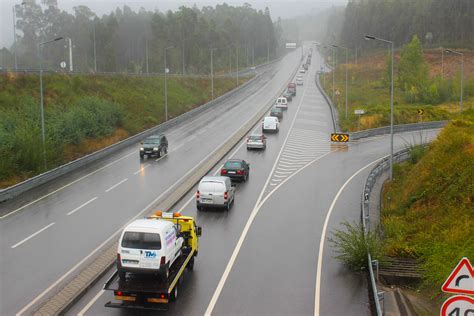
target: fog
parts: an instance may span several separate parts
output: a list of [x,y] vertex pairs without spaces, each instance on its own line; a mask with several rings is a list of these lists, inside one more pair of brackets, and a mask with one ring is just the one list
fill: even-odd
[[[136,11],[142,7],[148,10],[153,11],[158,10],[162,12],[169,10],[176,10],[181,6],[192,7],[195,3],[198,7],[209,6],[213,6],[225,2],[230,5],[239,6],[245,3],[250,3],[254,9],[263,9],[269,7],[272,19],[275,20],[279,17],[283,19],[306,15],[324,9],[333,5],[339,5],[347,3],[347,0],[278,0],[266,1],[262,0],[248,1],[211,1],[197,0],[189,1],[169,0],[159,1],[153,0],[135,1],[95,0],[97,1],[83,0],[58,0],[58,4],[60,9],[72,12],[73,7],[81,5],[87,6],[99,16],[106,14],[118,7],[122,7],[126,5]],[[12,7],[16,4],[21,3],[21,0],[0,0],[1,4],[0,27],[1,28],[0,47],[9,47],[13,41],[13,19]],[[35,0],[38,4],[40,0]]]

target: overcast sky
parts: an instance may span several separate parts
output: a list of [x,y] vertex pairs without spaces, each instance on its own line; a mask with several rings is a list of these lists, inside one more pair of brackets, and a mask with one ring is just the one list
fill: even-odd
[[[201,0],[131,0],[127,1],[105,0],[58,0],[59,7],[64,10],[71,12],[74,6],[85,5],[100,16],[108,13],[117,7],[127,5],[136,11],[141,7],[151,11],[157,10],[161,11],[174,10],[178,9],[182,5],[190,7],[195,4],[199,7],[206,6],[213,6],[224,2],[234,6],[239,6],[247,2],[257,9],[263,9],[268,5],[272,17],[275,21],[278,17],[285,18],[294,17],[304,15],[334,5],[346,4],[348,0],[257,0],[237,1],[233,0],[227,1]],[[12,9],[13,5],[21,3],[22,0],[0,0],[1,4],[0,27],[1,27],[0,48],[11,45],[13,38],[13,19]],[[35,0],[38,4],[40,0]]]

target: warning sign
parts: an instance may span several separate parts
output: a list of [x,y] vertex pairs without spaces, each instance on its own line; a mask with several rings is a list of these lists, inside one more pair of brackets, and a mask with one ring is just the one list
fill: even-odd
[[474,295],[474,270],[473,266],[469,262],[468,258],[464,257],[461,260],[452,272],[441,288],[443,292],[450,293],[465,294],[470,295]]
[[443,316],[469,316],[474,314],[474,299],[467,296],[457,295],[449,298],[442,304],[440,315]]

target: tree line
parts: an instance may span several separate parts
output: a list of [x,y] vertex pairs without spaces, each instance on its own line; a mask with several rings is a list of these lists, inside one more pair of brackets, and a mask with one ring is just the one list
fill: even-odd
[[[275,57],[277,53],[278,39],[268,8],[264,10],[256,10],[248,4],[236,7],[224,4],[213,7],[207,6],[200,9],[195,5],[191,8],[182,6],[176,11],[161,12],[157,11],[151,12],[142,8],[136,12],[129,7],[117,8],[109,14],[99,17],[85,5],[76,6],[71,13],[59,9],[57,0],[44,0],[38,3],[34,0],[28,0],[19,5],[15,5],[17,37],[16,45],[12,45],[9,49],[3,48],[0,52],[0,66],[9,69],[14,67],[14,50],[17,54],[18,69],[39,69],[38,44],[59,37],[72,39],[73,71],[88,72],[105,72],[164,73],[165,49],[168,67],[171,73],[186,73],[201,74],[210,72],[210,55],[212,51],[215,70],[226,72],[237,68],[248,67]],[[61,61],[69,62],[69,52],[68,41],[61,40],[42,46],[43,65],[46,69],[59,70]]]

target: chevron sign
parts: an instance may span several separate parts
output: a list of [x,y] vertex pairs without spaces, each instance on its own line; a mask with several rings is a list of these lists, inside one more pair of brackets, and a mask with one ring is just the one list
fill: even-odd
[[341,133],[332,133],[331,136],[331,141],[336,142],[348,142],[349,140],[349,134]]

